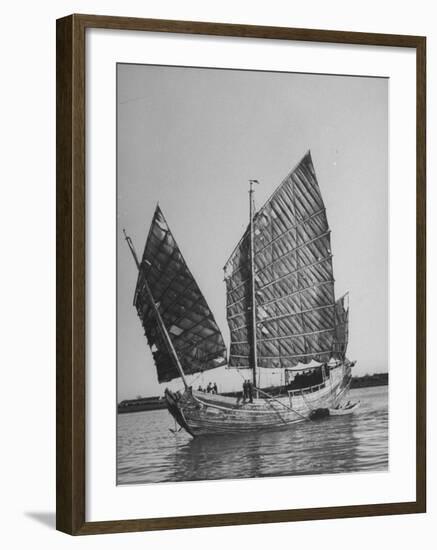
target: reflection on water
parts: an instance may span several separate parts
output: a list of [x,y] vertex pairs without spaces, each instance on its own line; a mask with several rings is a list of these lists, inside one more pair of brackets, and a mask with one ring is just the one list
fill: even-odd
[[193,439],[183,431],[175,435],[168,428],[174,428],[174,421],[166,410],[150,411],[118,415],[117,461],[117,480],[118,484],[261,477],[270,476],[337,473],[371,470],[388,470],[388,387],[375,387],[350,391],[350,400],[361,400],[361,408],[353,415],[326,418],[315,422],[302,422],[286,429],[225,436],[212,436]]

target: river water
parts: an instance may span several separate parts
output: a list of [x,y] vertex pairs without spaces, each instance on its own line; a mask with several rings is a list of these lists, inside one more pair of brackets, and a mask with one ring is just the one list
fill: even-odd
[[388,469],[388,386],[350,390],[348,399],[353,402],[361,400],[361,408],[350,416],[331,417],[312,422],[303,422],[284,430],[271,432],[263,431],[248,434],[222,435],[193,439],[184,430],[175,435],[168,428],[174,429],[174,421],[167,410],[148,411],[118,415],[117,456],[117,484],[124,484],[217,479],[231,479],[272,476],[319,474],[366,471],[383,471]]

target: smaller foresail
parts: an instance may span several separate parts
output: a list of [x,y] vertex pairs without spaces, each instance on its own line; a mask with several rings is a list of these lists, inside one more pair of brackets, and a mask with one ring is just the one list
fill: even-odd
[[157,206],[151,225],[140,266],[134,302],[152,352],[157,371],[159,382],[169,381],[180,376],[174,358],[170,352],[157,322],[155,310],[150,302],[150,298],[145,288],[145,280],[173,345],[185,375],[193,374],[226,365],[226,348],[221,332],[205,299],[187,265],[159,206]]
[[337,359],[345,360],[347,348],[349,333],[349,294],[347,293],[335,302],[335,330],[333,355]]

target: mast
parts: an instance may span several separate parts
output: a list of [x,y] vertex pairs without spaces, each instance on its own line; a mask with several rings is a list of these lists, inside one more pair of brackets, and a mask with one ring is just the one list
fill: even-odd
[[256,306],[255,283],[254,252],[253,218],[254,216],[254,203],[253,196],[254,192],[253,185],[255,183],[260,183],[256,180],[249,180],[250,186],[249,192],[250,212],[250,270],[251,292],[251,319],[252,345],[251,354],[253,374],[253,384],[256,389],[257,387],[257,367],[258,363],[257,342],[257,331]]
[[[189,387],[181,364],[166,327],[154,299],[146,278],[144,278],[144,287],[151,304],[157,320],[159,328],[170,354],[173,358],[182,380],[186,389]],[[135,262],[138,269],[140,269],[140,264],[131,238],[127,235],[125,229],[123,229],[124,235]]]
[[138,270],[140,269],[140,263],[137,256],[136,251],[134,247],[133,243],[131,239],[126,233],[125,229],[123,227],[123,233],[126,241],[128,245],[133,257]]

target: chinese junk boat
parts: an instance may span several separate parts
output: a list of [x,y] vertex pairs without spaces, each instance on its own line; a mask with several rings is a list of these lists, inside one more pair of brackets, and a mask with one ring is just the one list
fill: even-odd
[[[254,180],[250,182],[250,218],[248,226],[224,267],[227,296],[227,319],[230,331],[230,348],[229,359],[221,332],[193,276],[187,266],[160,208],[156,208],[141,262],[137,259],[130,237],[126,238],[139,270],[134,302],[154,357],[159,383],[181,377],[185,390],[181,392],[165,391],[168,409],[180,426],[193,436],[278,428],[332,414],[347,414],[359,407],[345,402],[351,380],[351,369],[354,364],[345,357],[348,340],[348,295],[335,300],[330,233],[325,208],[309,151],[262,207],[255,213],[253,197]],[[238,393],[224,395],[198,391],[188,385],[187,376],[226,365],[230,368],[251,370],[250,392],[244,398]],[[282,385],[259,388],[260,370],[282,372]]]

